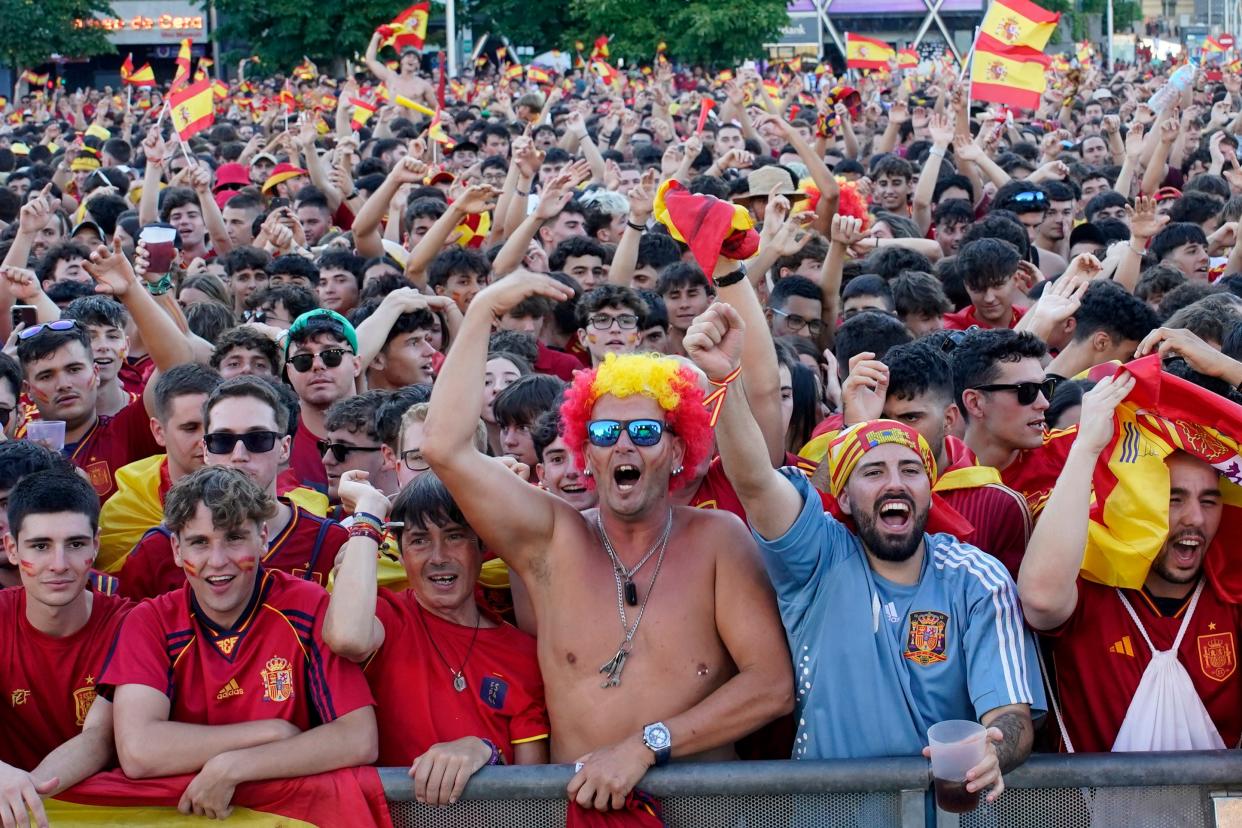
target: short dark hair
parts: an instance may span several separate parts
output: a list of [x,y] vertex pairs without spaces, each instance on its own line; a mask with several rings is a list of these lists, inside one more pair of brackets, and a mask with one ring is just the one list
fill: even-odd
[[1196,243],[1206,246],[1207,240],[1205,233],[1198,224],[1187,222],[1175,222],[1169,224],[1159,231],[1152,239],[1149,245],[1149,253],[1157,262],[1161,261],[1176,248],[1187,244]]
[[911,342],[913,337],[903,323],[892,315],[876,311],[864,311],[843,322],[836,332],[834,354],[838,362],[838,373],[843,380],[848,374],[849,361],[857,354],[868,351],[875,354],[876,359],[882,360],[887,352],[893,347]]
[[577,307],[578,323],[580,328],[586,328],[591,316],[602,308],[615,307],[627,308],[642,320],[648,312],[647,304],[633,289],[619,285],[605,284],[586,292],[580,299]]
[[879,157],[872,165],[871,176],[873,180],[883,176],[904,178],[910,181],[914,176],[914,167],[909,161],[892,154],[887,154]]
[[1025,228],[1012,212],[993,210],[970,227],[962,238],[962,246],[981,239],[993,238],[1009,242],[1016,248],[1023,259],[1028,257],[1030,245],[1029,238]]
[[266,273],[271,261],[271,256],[264,250],[251,246],[241,246],[234,248],[222,258],[222,263],[227,274],[231,276],[238,271],[246,269],[262,270]]
[[973,223],[975,216],[974,206],[969,202],[963,199],[949,199],[939,203],[936,207],[933,214],[933,223],[937,225],[943,224],[950,226],[963,223],[968,224]]
[[1106,280],[1094,280],[1083,294],[1078,310],[1073,314],[1076,321],[1073,340],[1081,341],[1102,330],[1121,340],[1141,341],[1148,333],[1159,325],[1159,317],[1144,301],[1133,295],[1115,282]]
[[34,363],[49,356],[68,344],[77,343],[81,345],[89,359],[93,353],[89,335],[84,326],[80,324],[75,324],[67,330],[61,331],[45,328],[38,334],[25,339],[18,339],[17,354],[24,373],[28,376]]
[[62,318],[74,319],[83,326],[112,327],[124,330],[130,319],[129,313],[122,304],[110,297],[97,295],[81,297],[74,300],[62,311]]
[[649,289],[636,291],[647,307],[647,311],[640,320],[640,327],[644,330],[656,326],[660,327],[667,332],[669,325],[667,307],[662,297],[654,291]]
[[312,286],[317,286],[320,279],[319,271],[315,264],[305,257],[294,254],[288,254],[274,258],[267,266],[266,271],[270,277],[279,274],[292,276],[296,278],[306,278]]
[[1171,223],[1186,222],[1201,224],[1215,217],[1220,211],[1224,204],[1224,200],[1206,192],[1192,191],[1184,191],[1181,197],[1177,198],[1168,210],[1169,219]]
[[903,318],[912,314],[919,314],[929,316],[942,316],[953,310],[953,305],[948,298],[939,279],[929,273],[917,271],[905,271],[889,284],[896,312]]
[[715,294],[710,282],[697,264],[679,261],[667,267],[660,275],[655,290],[662,297],[672,290],[698,287],[702,287],[710,294]]
[[776,282],[769,295],[768,306],[772,308],[783,309],[791,297],[799,297],[821,302],[823,298],[820,286],[809,279],[800,276],[790,275]]
[[889,380],[887,395],[902,400],[909,400],[929,392],[943,399],[946,403],[955,400],[952,362],[943,350],[927,340],[923,339],[891,348],[881,360],[889,369]]
[[864,274],[851,279],[844,287],[841,292],[841,302],[859,296],[876,296],[883,299],[889,310],[893,310],[895,306],[895,298],[889,283],[879,276],[871,274]]
[[1014,246],[1003,240],[984,238],[963,245],[957,258],[957,263],[961,271],[965,285],[972,290],[982,290],[1002,284],[1016,273],[1021,258]]
[[1235,298],[1227,294],[1215,294],[1203,298],[1176,311],[1165,322],[1165,327],[1188,329],[1202,339],[1222,344],[1226,335],[1232,328],[1242,323],[1242,316]]
[[196,363],[186,363],[174,367],[160,374],[153,387],[153,414],[162,423],[166,423],[171,415],[171,408],[173,401],[180,397],[196,394],[210,395],[223,381],[215,369]]
[[82,243],[77,241],[69,240],[52,245],[46,252],[38,264],[36,275],[40,282],[46,282],[53,279],[56,267],[60,262],[75,259],[89,260],[90,250]]
[[209,361],[210,367],[218,371],[223,361],[233,349],[242,348],[258,352],[268,360],[274,372],[279,371],[280,361],[280,351],[276,343],[270,337],[247,326],[238,326],[220,333],[215,342],[215,347]]
[[542,412],[529,429],[537,459],[541,464],[544,460],[544,453],[548,446],[561,436],[562,428],[559,410],[554,409]]
[[73,464],[59,452],[55,452],[40,444],[24,440],[7,440],[0,443],[0,491],[9,491],[21,479],[32,473],[47,470],[58,470],[68,474],[76,474]]
[[568,258],[572,257],[593,256],[599,257],[605,264],[609,259],[608,251],[602,243],[595,239],[587,236],[573,236],[558,243],[549,257],[549,269],[555,271],[563,271]]
[[159,194],[159,215],[161,221],[167,223],[173,210],[188,206],[200,207],[197,195],[193,189],[186,187],[168,187]]
[[320,273],[326,270],[343,270],[353,275],[360,291],[363,285],[366,259],[348,251],[340,250],[330,250],[319,257],[317,267]]
[[682,249],[672,237],[662,233],[646,233],[640,238],[635,268],[650,266],[659,272],[679,261],[682,254]]
[[197,513],[199,504],[205,505],[211,514],[213,526],[217,528],[235,528],[247,522],[260,524],[276,513],[276,501],[243,471],[229,466],[204,466],[178,481],[166,494],[164,508],[164,524],[172,533],[180,533]]
[[223,332],[236,326],[238,321],[231,308],[216,302],[197,302],[189,305],[184,312],[187,324],[191,332],[208,342],[214,342]]
[[385,390],[374,389],[339,400],[332,404],[326,413],[324,426],[328,430],[338,430],[342,429],[355,433],[360,432],[369,437],[378,439],[375,422],[377,413],[391,393]]
[[260,377],[243,375],[231,378],[220,383],[211,393],[204,405],[204,431],[210,430],[210,412],[221,400],[239,398],[251,398],[267,405],[272,409],[277,429],[280,433],[287,433],[290,422],[290,410],[274,388],[274,384]]
[[1009,329],[971,331],[961,338],[951,353],[954,381],[954,397],[964,417],[968,416],[963,401],[964,390],[991,383],[999,374],[999,363],[1016,362],[1026,358],[1040,359],[1048,352],[1045,344],[1036,336],[1028,332],[1019,333]]
[[428,267],[427,272],[427,285],[432,288],[444,286],[453,275],[464,272],[486,280],[491,270],[490,262],[484,254],[476,250],[454,246],[437,254]]
[[[1050,199],[1048,193],[1040,184],[1028,182],[1024,180],[1015,180],[1006,183],[997,190],[992,202],[994,209],[1002,209],[1010,211],[1017,215],[1036,212],[1047,213]],[[1023,199],[1026,194],[1038,194],[1034,197]]]
[[934,266],[930,259],[922,253],[908,248],[893,245],[878,248],[863,260],[864,272],[877,275],[888,281],[907,270],[930,272]]
[[1129,204],[1129,200],[1122,194],[1113,190],[1108,190],[1097,194],[1088,201],[1084,209],[1084,216],[1088,222],[1093,222],[1097,213],[1102,210],[1117,207],[1123,207]]
[[375,432],[379,441],[397,453],[400,448],[397,444],[401,431],[402,418],[412,406],[429,401],[432,389],[430,385],[410,385],[392,392],[385,398],[375,413]]
[[303,314],[319,307],[318,298],[314,291],[299,285],[278,284],[262,288],[248,297],[246,303],[248,307],[254,309],[269,304],[281,303],[290,315],[291,322]]
[[1188,282],[1186,276],[1178,269],[1171,266],[1158,264],[1147,268],[1143,271],[1135,288],[1134,292],[1137,297],[1146,301],[1154,294],[1165,295],[1181,285]]
[[7,509],[10,531],[14,538],[18,537],[25,517],[32,514],[56,514],[65,512],[84,515],[88,518],[93,533],[98,533],[100,505],[99,497],[90,483],[76,473],[59,468],[50,468],[45,470],[34,471],[20,478],[10,491]]
[[509,425],[528,425],[534,422],[541,413],[555,407],[565,389],[565,383],[558,378],[550,375],[536,373],[522,377],[502,390],[493,401],[493,413],[496,423],[503,427]]
[[420,475],[403,487],[393,503],[390,515],[392,520],[404,522],[404,530],[397,536],[399,550],[403,539],[404,531],[413,527],[425,532],[430,524],[440,527],[456,524],[470,529],[468,522],[448,489],[432,470]]

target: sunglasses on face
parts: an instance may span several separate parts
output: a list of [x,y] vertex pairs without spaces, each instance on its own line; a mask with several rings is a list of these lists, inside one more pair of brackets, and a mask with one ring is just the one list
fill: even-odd
[[1028,382],[1008,384],[994,384],[977,386],[973,389],[987,392],[1000,391],[1014,391],[1019,405],[1031,405],[1042,394],[1046,400],[1050,401],[1055,390],[1056,383],[1054,379],[1049,378],[1039,382]]
[[631,442],[637,447],[648,447],[656,445],[661,441],[666,425],[661,421],[650,419],[638,419],[629,421],[609,420],[597,420],[587,423],[587,435],[591,444],[600,447],[615,446],[624,430],[628,435]]
[[348,444],[334,442],[324,439],[315,442],[321,457],[330,451],[337,463],[344,462],[349,455],[354,452],[376,452],[382,449],[378,446],[356,446]]
[[247,452],[257,454],[265,453],[273,449],[278,439],[284,435],[271,431],[254,431],[241,434],[222,432],[204,434],[204,444],[207,452],[214,455],[231,455],[239,441],[243,444]]
[[311,371],[316,355],[320,358],[324,366],[329,369],[340,366],[345,355],[354,353],[348,349],[337,348],[321,350],[318,354],[303,352],[289,358],[289,364],[300,373],[305,373]]
[[61,319],[46,323],[35,325],[20,332],[18,338],[23,341],[30,339],[42,333],[47,330],[62,332],[74,329],[77,325],[76,320],[70,319]]

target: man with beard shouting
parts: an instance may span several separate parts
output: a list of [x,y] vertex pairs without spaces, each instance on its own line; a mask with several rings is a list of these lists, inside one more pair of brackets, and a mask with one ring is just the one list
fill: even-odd
[[748,408],[743,377],[738,377],[744,324],[733,307],[718,302],[697,318],[683,341],[689,356],[724,393],[717,429],[718,448],[727,474],[743,504],[777,595],[795,666],[797,734],[793,758],[812,759],[916,755],[923,750],[928,726],[949,719],[978,720],[988,728],[988,755],[966,776],[970,793],[990,788],[989,803],[1003,791],[1002,775],[1026,759],[1033,739],[1032,712],[1044,710],[1033,641],[1023,627],[1015,585],[997,559],[946,534],[925,534],[937,469],[929,445],[916,431],[894,420],[875,420],[848,427],[829,445],[830,485],[841,519],[826,512],[820,495],[800,470],[771,468],[758,427]]

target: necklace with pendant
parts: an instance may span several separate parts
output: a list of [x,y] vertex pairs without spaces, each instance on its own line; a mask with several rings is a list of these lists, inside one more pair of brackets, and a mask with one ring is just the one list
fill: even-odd
[[420,622],[433,648],[440,660],[453,676],[452,685],[455,691],[460,693],[466,690],[467,684],[464,674],[465,667],[471,655],[476,642],[481,620],[481,612],[476,609],[476,620],[473,634],[465,657],[458,668],[454,669],[441,651],[435,639],[426,624],[423,614],[426,610],[420,606],[418,616]]
[[[672,510],[670,509],[664,530],[659,540],[633,569],[626,570],[615,553],[605,531],[598,511],[595,519],[605,547],[613,563],[614,578],[617,589],[617,607],[624,637],[615,655],[600,668],[599,672],[606,676],[600,687],[605,689],[619,686],[624,665],[630,654],[633,640],[636,634],[660,573],[672,527]],[[658,551],[658,556],[650,584],[641,604],[633,627],[629,625],[625,608],[626,604],[637,605],[637,590],[631,577]]]

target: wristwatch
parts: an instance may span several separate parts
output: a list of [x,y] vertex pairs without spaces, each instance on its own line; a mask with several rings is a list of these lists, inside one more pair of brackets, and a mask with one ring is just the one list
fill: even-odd
[[655,753],[655,767],[666,765],[671,757],[671,735],[666,725],[661,722],[656,722],[643,727],[643,744]]
[[744,263],[738,262],[737,269],[714,280],[716,287],[727,287],[742,281],[746,277],[747,271]]

